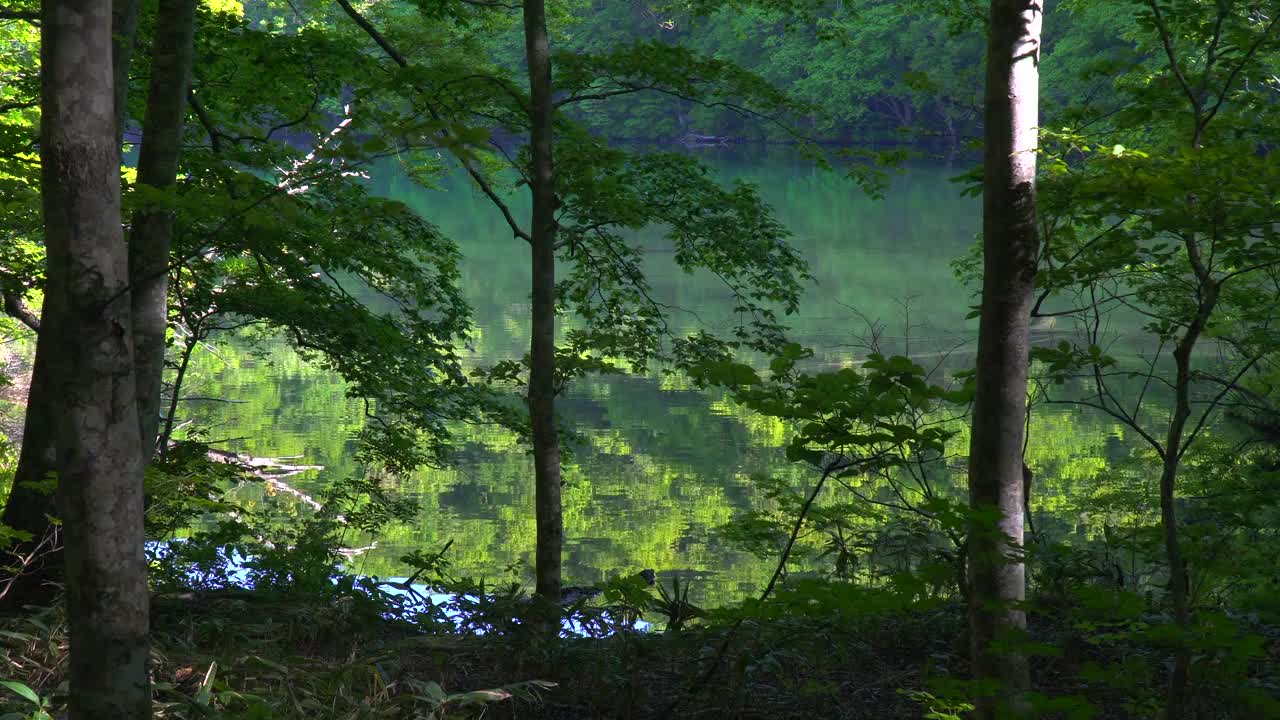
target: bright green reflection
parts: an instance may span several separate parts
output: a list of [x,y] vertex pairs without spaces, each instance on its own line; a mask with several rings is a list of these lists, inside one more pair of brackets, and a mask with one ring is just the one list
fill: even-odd
[[[807,469],[787,463],[780,452],[788,436],[783,424],[738,409],[721,393],[692,391],[679,377],[596,377],[574,385],[560,405],[562,414],[585,438],[567,469],[565,502],[567,582],[586,583],[644,567],[698,574],[699,602],[715,605],[760,591],[773,565],[728,547],[714,532],[740,511],[763,508],[767,502],[751,477],[772,474],[800,489],[814,480]],[[848,181],[779,159],[719,150],[705,158],[727,178],[756,182],[811,264],[817,283],[792,323],[796,339],[815,348],[819,362],[834,365],[856,361],[869,319],[884,322],[881,344],[886,352],[910,351],[926,368],[969,339],[975,326],[964,321],[971,299],[948,265],[969,247],[979,224],[979,202],[959,196],[952,167],[918,165],[896,178],[884,201],[870,200]],[[187,409],[214,439],[233,438],[226,446],[260,455],[297,456],[327,469],[295,481],[310,491],[356,473],[351,436],[362,426],[361,404],[345,397],[341,380],[307,366],[278,343],[255,355],[236,344],[222,344],[217,352],[200,355],[189,394],[227,401],[193,401]],[[413,547],[436,548],[453,537],[452,558],[460,574],[498,578],[510,564],[530,563],[534,538],[532,469],[525,449],[506,431],[458,428],[465,441],[453,470],[419,472],[400,487],[421,502],[422,514],[414,526],[396,528],[356,563],[359,571],[385,576],[402,573],[395,559]],[[389,169],[377,189],[414,207],[462,245],[466,288],[479,322],[472,354],[477,365],[519,356],[527,350],[528,254],[484,198],[459,182],[432,193],[412,188]],[[1036,414],[1028,457],[1041,480],[1035,508],[1071,515],[1074,496],[1106,468],[1108,458],[1131,447],[1117,429],[1087,413],[1049,410]],[[650,255],[657,298],[691,312],[674,314],[675,324],[693,327],[696,317],[713,327],[727,321],[728,296],[713,277],[676,272],[661,248]],[[955,437],[950,454],[963,458],[967,432]],[[962,348],[950,364],[969,362]],[[949,471],[964,472],[958,460]]]

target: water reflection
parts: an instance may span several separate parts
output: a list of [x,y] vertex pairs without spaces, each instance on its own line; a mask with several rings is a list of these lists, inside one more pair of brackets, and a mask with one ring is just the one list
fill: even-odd
[[[359,592],[386,608],[385,617],[435,629],[447,624],[456,632],[479,635],[514,631],[525,623],[520,614],[533,611],[536,600],[512,588],[505,593],[451,593],[434,588],[411,577],[381,578],[356,574],[330,576],[331,583],[349,592]],[[588,604],[601,593],[599,588],[567,593],[561,609],[563,635],[580,637],[603,637],[623,631],[650,632],[654,625],[639,617],[629,616],[617,609]],[[178,560],[177,565],[186,567],[186,578],[194,589],[254,589],[259,580],[256,559],[233,548],[221,548],[211,562],[191,563]],[[148,555],[154,562],[172,562],[185,539],[147,543]]]
[[[786,462],[781,450],[790,436],[782,422],[737,408],[723,392],[694,390],[682,377],[655,372],[647,377],[596,377],[573,383],[560,404],[563,421],[579,435],[565,464],[565,582],[587,585],[644,566],[690,582],[695,603],[717,606],[757,593],[772,572],[772,562],[740,551],[724,540],[717,530],[743,512],[773,507],[755,478],[773,476],[799,490],[814,481],[808,469]],[[969,249],[980,223],[978,202],[960,196],[950,167],[917,165],[895,178],[883,201],[870,200],[848,182],[783,160],[720,151],[707,159],[725,178],[756,182],[812,266],[816,281],[792,322],[795,339],[816,348],[816,362],[832,367],[855,365],[866,354],[869,333],[887,353],[908,352],[941,372],[967,366],[975,323],[965,319],[973,299],[955,278],[950,263]],[[446,470],[427,470],[397,481],[399,490],[421,503],[419,518],[380,537],[378,547],[352,564],[354,573],[397,577],[407,571],[398,559],[411,550],[455,541],[449,558],[459,573],[475,577],[503,576],[505,567],[528,580],[534,544],[533,475],[527,452],[512,434],[495,428],[456,427],[457,465]],[[194,404],[189,408],[214,438],[239,438],[226,447],[256,455],[299,456],[326,469],[294,480],[309,491],[358,474],[351,438],[364,421],[361,408],[338,378],[303,364],[285,345],[269,344],[256,351],[234,341],[199,359],[191,394],[239,402]],[[475,367],[522,356],[528,348],[528,258],[484,198],[459,181],[432,192],[416,189],[390,170],[374,178],[379,191],[402,200],[460,242],[464,283],[478,326],[467,360]],[[1034,512],[1071,513],[1073,497],[1131,444],[1118,425],[1075,409],[1048,409],[1034,415],[1028,459],[1040,480]],[[696,317],[713,326],[728,322],[731,305],[715,277],[679,273],[656,240],[648,261],[657,299],[690,311],[673,315],[676,325],[692,330]],[[251,506],[267,503],[265,488],[254,486],[239,497]],[[968,430],[959,427],[951,454],[962,458]],[[946,472],[964,473],[958,460]],[[1118,447],[1100,445],[1115,436]]]

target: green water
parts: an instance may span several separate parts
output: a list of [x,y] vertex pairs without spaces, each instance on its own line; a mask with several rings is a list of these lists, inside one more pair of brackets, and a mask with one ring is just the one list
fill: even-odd
[[[784,477],[800,492],[814,477],[781,457],[788,430],[775,420],[743,412],[721,393],[694,391],[678,377],[597,377],[574,384],[560,404],[560,412],[584,437],[565,473],[566,581],[591,583],[611,574],[653,567],[663,576],[694,577],[698,600],[715,605],[759,591],[773,565],[732,548],[717,532],[741,511],[769,507],[754,476]],[[917,164],[895,178],[884,200],[870,200],[850,182],[777,157],[738,151],[717,151],[704,156],[724,178],[756,182],[810,263],[816,280],[793,324],[795,338],[815,349],[818,361],[831,366],[859,360],[870,323],[881,322],[880,343],[889,352],[909,352],[928,368],[947,356],[949,368],[970,363],[975,321],[965,321],[971,294],[954,277],[949,263],[971,245],[980,221],[978,200],[962,197],[950,179],[964,168]],[[360,471],[353,459],[353,435],[362,426],[361,406],[346,397],[340,379],[306,366],[283,344],[256,353],[231,341],[200,357],[188,394],[233,401],[189,403],[186,411],[227,447],[265,456],[296,456],[325,470],[289,480],[308,492]],[[454,469],[419,472],[398,485],[422,504],[417,522],[394,528],[353,565],[359,571],[387,576],[404,572],[396,558],[411,548],[436,548],[453,538],[451,557],[459,574],[505,580],[508,565],[531,565],[534,540],[532,468],[525,450],[506,431],[465,429]],[[459,181],[430,192],[410,187],[390,168],[374,180],[377,190],[408,203],[459,242],[465,257],[465,285],[479,325],[470,359],[476,366],[522,355],[527,348],[527,248],[514,238],[485,198]],[[1035,512],[1040,522],[1075,530],[1077,504],[1130,445],[1119,428],[1085,411],[1053,409],[1036,414],[1027,458],[1039,477]],[[677,328],[726,322],[729,297],[713,277],[675,271],[655,236],[650,269],[659,300],[687,309],[672,316]],[[968,435],[960,427],[948,465],[960,474]]]

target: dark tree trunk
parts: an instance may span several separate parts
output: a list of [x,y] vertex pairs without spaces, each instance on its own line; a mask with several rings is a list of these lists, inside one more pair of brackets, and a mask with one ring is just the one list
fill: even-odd
[[[1180,382],[1176,392],[1176,406],[1169,428],[1160,481],[1160,506],[1166,556],[1169,566],[1169,594],[1173,610],[1174,620],[1180,631],[1186,631],[1190,628],[1189,591],[1189,578],[1181,547],[1176,509],[1176,487],[1179,465],[1178,455],[1182,447],[1182,437],[1187,419],[1190,415],[1186,389]],[[1179,720],[1182,716],[1189,682],[1190,650],[1181,643],[1176,651],[1167,689],[1165,720]],[[1180,381],[1189,363],[1181,354],[1175,352],[1178,376]]]
[[40,380],[59,409],[54,438],[65,544],[67,614],[70,640],[69,715],[72,720],[140,720],[150,717],[151,702],[148,672],[148,595],[144,554],[142,472],[135,393],[126,251],[120,221],[120,179],[113,96],[111,3],[107,0],[46,0],[42,13],[42,191],[48,259],[46,293],[55,312],[44,319],[38,345],[52,349]]
[[[32,540],[16,544],[13,550],[22,556],[31,553],[45,536],[55,529],[48,518],[57,515],[53,495],[34,488],[31,484],[48,478],[54,471],[53,428],[60,414],[59,405],[44,383],[51,348],[38,342],[24,417],[23,441],[11,491],[0,518],[0,523],[31,534]],[[111,7],[112,59],[109,67],[113,68],[112,117],[118,157],[127,109],[128,79],[137,26],[138,0],[117,0]],[[9,592],[0,598],[0,605],[12,607],[28,604],[47,605],[53,601],[57,588],[47,583],[62,575],[62,552],[42,552],[42,558],[10,586]],[[42,321],[57,311],[46,294],[41,313]]]
[[[1175,622],[1181,632],[1189,632],[1191,624],[1189,601],[1189,578],[1186,563],[1182,553],[1176,508],[1177,482],[1182,454],[1186,450],[1185,437],[1186,425],[1192,413],[1190,394],[1192,379],[1191,360],[1193,352],[1218,302],[1220,287],[1210,276],[1200,258],[1195,239],[1192,235],[1185,242],[1199,283],[1199,305],[1197,313],[1173,352],[1176,368],[1174,412],[1169,424],[1163,458],[1160,485],[1161,520],[1167,561],[1169,565],[1169,592]],[[1179,720],[1183,715],[1183,708],[1187,700],[1191,652],[1184,639],[1177,650],[1169,680],[1165,716],[1166,720]]]
[[[134,215],[129,241],[129,265],[132,299],[133,337],[137,383],[138,407],[143,457],[149,459],[155,450],[159,426],[167,324],[168,264],[174,224],[173,214],[167,210],[144,207]],[[151,60],[151,80],[143,126],[143,139],[138,166],[138,183],[157,189],[170,189],[176,181],[187,98],[188,80],[192,62],[196,0],[160,0]]]
[[1010,556],[1023,545],[1023,446],[1029,351],[1028,328],[1039,249],[1036,221],[1035,186],[1038,110],[1038,57],[1042,17],[1040,0],[991,0],[986,96],[984,202],[984,273],[969,468],[971,509],[999,516],[994,523],[974,521],[969,542],[971,658],[974,680],[1000,686],[995,695],[976,698],[978,718],[995,718],[998,712],[1021,712],[1029,682],[1028,661],[1020,654],[993,650],[994,641],[1026,628],[1026,616],[1019,604],[1025,599],[1025,569],[1021,560]]
[[184,339],[176,372],[173,380],[171,393],[156,446],[157,457],[162,460],[166,457],[170,441],[172,437],[180,398],[179,394],[187,373],[190,361],[199,341],[197,333],[193,333]]
[[113,34],[112,61],[114,84],[115,131],[118,142],[122,140],[127,123],[128,114],[129,77],[136,38],[140,5],[139,0],[115,0],[112,4],[112,30]]
[[532,331],[528,395],[536,481],[536,590],[542,596],[557,603],[560,598],[563,533],[560,450],[555,415],[555,246],[557,227],[554,215],[558,203],[554,185],[552,80],[544,0],[524,0],[523,12],[531,95],[532,207],[531,247],[532,261]]

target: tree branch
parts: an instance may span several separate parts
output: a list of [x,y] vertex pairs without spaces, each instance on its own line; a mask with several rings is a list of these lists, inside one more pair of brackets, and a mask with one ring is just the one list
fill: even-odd
[[23,301],[20,295],[6,291],[3,295],[3,304],[5,313],[18,320],[33,331],[40,332],[40,319]]
[[1275,30],[1280,19],[1280,12],[1277,12],[1274,17],[1251,46],[1239,63],[1233,68],[1216,100],[1215,104],[1200,122],[1201,130],[1214,118],[1221,108],[1232,85],[1243,69],[1254,56],[1268,36]]
[[23,11],[0,8],[0,20],[18,20],[32,23],[38,25],[40,18],[40,13],[37,11]]
[[[515,236],[531,243],[531,237],[518,223],[508,207],[480,172],[473,167],[469,160],[456,150],[450,151],[481,189],[500,211]],[[345,13],[398,65],[404,68],[409,66],[408,60],[362,15],[354,8],[348,0],[336,0]],[[432,105],[426,104],[427,109],[433,120],[440,122],[440,115]],[[441,129],[441,134],[447,145],[450,139],[446,130]]]
[[1239,380],[1255,365],[1263,358],[1265,354],[1260,354],[1252,357],[1241,367],[1229,381],[1223,382],[1223,387],[1212,399],[1201,415],[1192,431],[1187,437],[1178,454],[1180,458],[1192,444],[1205,425],[1209,417],[1221,404],[1222,399],[1233,389],[1237,387]]
[[1178,62],[1173,46],[1169,28],[1159,7],[1158,0],[1147,0],[1147,4],[1151,9],[1161,41],[1172,70],[1178,82],[1188,99],[1194,112],[1197,132],[1199,131],[1202,112],[1202,104],[1199,99]]
[[197,118],[206,131],[210,139],[211,148],[215,154],[221,154],[221,139],[222,135],[217,129],[207,111],[193,91],[188,89],[188,103],[193,110]]
[[38,100],[32,100],[30,101],[23,101],[0,104],[0,113],[21,109],[26,109],[38,107],[40,104]]

